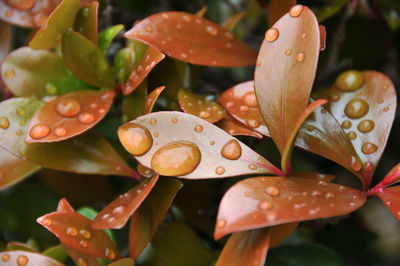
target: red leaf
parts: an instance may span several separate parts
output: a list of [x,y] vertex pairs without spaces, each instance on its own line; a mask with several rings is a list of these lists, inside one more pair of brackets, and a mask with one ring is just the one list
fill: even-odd
[[54,100],[47,103],[38,110],[36,112],[30,121],[28,132],[26,139],[26,143],[43,142],[53,142],[68,139],[77,135],[81,134],[96,125],[107,113],[113,102],[115,92],[111,91],[104,92],[87,90],[89,91],[76,91],[59,97]]
[[127,81],[121,85],[122,94],[127,95],[133,92],[137,87],[147,76],[150,72],[159,62],[165,58],[165,55],[155,48],[151,46],[149,46],[142,56],[138,61],[133,67],[130,75]]
[[376,194],[383,202],[393,215],[399,220],[400,220],[400,186],[395,186],[393,187],[385,188]]
[[328,183],[323,181],[317,181],[300,178],[270,177],[258,177],[256,178],[250,178],[239,182],[228,190],[221,201],[219,210],[217,223],[214,235],[215,239],[218,239],[225,235],[233,232],[258,228],[262,227],[308,220],[344,215],[357,209],[363,205],[366,199],[366,195],[357,190],[346,187]]
[[282,242],[285,239],[295,230],[299,223],[300,222],[293,222],[295,223],[290,223],[273,226],[268,228],[270,231],[271,236],[270,237],[270,246],[271,248],[276,246]]
[[81,265],[94,266],[98,266],[97,260],[95,256],[90,255],[80,252],[79,252],[65,244],[62,244],[65,250],[71,258],[78,266]]
[[390,171],[384,178],[377,186],[378,187],[385,187],[399,182],[400,180],[400,163],[399,163],[394,167],[390,170]]
[[6,251],[0,252],[1,261],[1,265],[5,266],[24,265],[36,265],[57,266],[61,266],[65,265],[52,258],[36,253],[26,251],[22,251],[18,250],[19,251]]
[[225,114],[225,118],[218,123],[218,126],[225,131],[231,135],[235,136],[237,135],[250,136],[258,138],[258,139],[262,139],[262,135],[256,131],[250,129],[243,125],[231,116],[226,113]]
[[127,192],[119,196],[119,197],[109,204],[100,212],[98,214],[93,221],[93,228],[98,229],[107,229],[109,228],[118,229],[123,227],[132,215],[139,207],[143,201],[148,195],[154,186],[158,179],[158,175],[153,176],[155,177],[149,178],[144,178],[144,181]]
[[161,175],[174,176],[191,179],[208,178],[222,178],[239,175],[260,173],[279,174],[280,170],[242,143],[212,124],[195,116],[179,112],[158,112],[142,116],[120,127],[118,133],[121,142],[127,151],[134,155],[137,160],[146,167],[151,168]]
[[144,109],[144,114],[148,114],[151,113],[154,106],[159,96],[163,91],[165,88],[165,86],[161,86],[153,90],[146,98]]
[[310,9],[304,6],[296,5],[271,28],[266,33],[266,37],[262,45],[258,56],[255,74],[255,90],[260,109],[268,128],[272,138],[280,151],[282,153],[290,134],[295,126],[298,117],[304,110],[308,103],[312,86],[314,80],[320,45],[320,40],[318,23],[314,15]]
[[78,251],[86,254],[111,260],[113,260],[119,256],[118,251],[113,243],[106,233],[101,230],[96,230],[91,227],[92,221],[77,213],[63,212],[54,212],[45,215],[37,219],[37,222],[54,234],[61,242]]
[[235,37],[229,32],[220,26],[210,21],[188,13],[182,12],[163,12],[148,17],[142,20],[123,36],[127,38],[137,39],[156,47],[162,52],[172,57],[189,63],[202,65],[234,67],[239,66],[251,65],[255,63],[256,54],[252,49]]
[[57,207],[57,211],[62,212],[66,212],[73,213],[75,212],[73,208],[65,198],[62,198],[59,202]]
[[325,26],[321,25],[319,25],[320,35],[320,51],[321,51],[325,50],[326,46],[326,31]]
[[313,172],[301,172],[299,173],[295,173],[294,177],[298,177],[312,180],[319,181],[331,182],[335,177],[334,175],[317,173]]

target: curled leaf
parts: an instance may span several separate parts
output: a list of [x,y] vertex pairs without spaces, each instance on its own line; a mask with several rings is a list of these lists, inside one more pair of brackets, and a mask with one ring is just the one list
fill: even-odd
[[144,108],[144,114],[148,114],[152,112],[154,106],[159,96],[163,91],[165,88],[165,86],[161,86],[153,90],[146,98],[146,100]]
[[188,13],[182,12],[163,12],[148,17],[139,22],[129,31],[123,35],[127,38],[137,39],[155,47],[162,52],[172,57],[188,63],[203,65],[232,67],[250,65],[255,64],[256,53],[249,47],[225,29],[218,25],[210,21]]
[[36,253],[25,251],[17,250],[15,251],[6,251],[0,252],[1,261],[1,265],[7,266],[22,265],[36,265],[57,266],[61,266],[65,265],[52,258]]
[[108,28],[99,33],[98,38],[98,46],[100,50],[104,53],[106,52],[113,39],[117,36],[119,32],[121,32],[124,28],[125,27],[121,24],[117,25],[115,25]]
[[249,136],[255,137],[259,139],[262,139],[262,134],[261,134],[256,131],[250,129],[245,126],[229,115],[225,113],[225,118],[219,122],[218,121],[218,126],[229,134],[234,136],[238,135]]
[[91,5],[81,7],[77,14],[75,18],[74,24],[73,26],[74,30],[78,32],[84,36],[94,44],[97,46],[98,38],[97,33],[98,21],[98,8],[99,4],[96,0],[90,4]]

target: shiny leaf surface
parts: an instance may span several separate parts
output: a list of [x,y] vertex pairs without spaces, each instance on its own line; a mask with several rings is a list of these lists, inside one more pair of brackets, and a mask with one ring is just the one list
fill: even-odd
[[259,139],[262,139],[263,135],[247,127],[232,117],[232,116],[225,113],[225,118],[219,122],[218,121],[218,126],[229,134],[233,136],[239,135],[246,136],[250,136],[255,137]]
[[161,175],[177,176],[190,179],[209,178],[221,178],[239,175],[263,173],[272,174],[279,174],[280,170],[242,143],[215,126],[195,116],[179,112],[159,112],[145,115],[120,127],[118,133],[121,143],[143,165],[154,170]]
[[34,115],[30,120],[28,132],[26,139],[26,143],[43,142],[53,142],[68,139],[80,134],[90,129],[103,119],[113,103],[115,92],[111,91],[104,92],[84,90],[66,94],[51,101],[43,105]]
[[366,199],[366,195],[359,191],[346,187],[328,183],[323,181],[317,181],[300,178],[270,177],[259,177],[255,178],[250,178],[239,182],[228,190],[221,201],[218,216],[214,237],[218,239],[227,234],[234,232],[287,223],[344,215],[353,211],[361,207],[364,203]]
[[260,109],[268,128],[272,138],[280,151],[282,153],[290,134],[293,130],[299,115],[303,112],[308,103],[313,82],[314,81],[320,45],[320,40],[318,23],[313,13],[305,6],[298,5],[291,8],[291,11],[284,16],[267,31],[257,59],[257,66],[255,72],[255,90]]
[[148,114],[152,112],[154,106],[160,94],[164,91],[165,87],[166,86],[162,86],[155,89],[146,97],[146,101],[144,107],[144,114]]
[[61,57],[55,53],[43,50],[33,50],[28,47],[23,47],[11,52],[1,64],[1,72],[2,78],[7,87],[15,96],[22,97],[30,97],[32,96],[40,98],[44,96],[61,95],[75,90],[90,89],[91,87],[72,75],[65,65]]
[[78,265],[97,266],[98,266],[98,264],[95,256],[89,255],[82,252],[80,252],[72,248],[65,244],[63,244],[63,246],[66,251],[71,259]]
[[68,201],[64,198],[62,198],[59,202],[57,207],[57,211],[64,212],[74,213],[75,212],[73,208]]
[[124,26],[120,24],[119,25],[115,25],[108,28],[99,33],[98,38],[98,46],[100,50],[104,53],[106,52],[113,39],[124,29]]
[[128,78],[133,68],[135,63],[136,57],[135,53],[133,49],[128,47],[126,47],[121,49],[115,54],[113,67],[115,72],[117,76],[118,82],[120,84],[126,81]]
[[178,92],[178,101],[181,108],[184,112],[194,115],[203,119],[211,123],[218,122],[224,118],[224,110],[214,99],[213,95],[209,95],[205,94],[205,95],[196,94],[184,89],[180,89]]
[[97,35],[98,21],[97,23],[98,11],[98,7],[99,3],[96,1],[89,4],[91,5],[81,7],[76,16],[74,22],[73,27],[76,32],[78,32],[84,36],[94,44],[97,46],[98,39]]
[[63,266],[63,264],[49,257],[36,253],[25,251],[2,251],[4,252],[0,252],[1,261],[1,265],[7,266],[22,265],[36,265],[57,266]]
[[112,88],[115,84],[113,74],[110,68],[107,60],[104,54],[92,43],[80,34],[69,29],[66,29],[64,33],[62,41],[62,52],[65,63],[71,71],[73,73],[82,80],[90,84],[100,87],[107,87]]
[[137,39],[156,47],[162,52],[172,57],[188,63],[203,65],[232,67],[250,65],[255,64],[256,54],[252,49],[235,37],[229,32],[220,26],[210,21],[188,13],[182,12],[163,12],[145,18],[124,35],[127,38]]
[[129,241],[129,245],[130,257],[136,259],[142,252],[153,237],[164,218],[176,194],[183,186],[182,182],[176,179],[165,177],[161,177],[153,189],[138,209],[133,215],[130,222]]
[[393,187],[385,188],[381,190],[382,191],[376,194],[395,217],[399,220],[400,220],[400,186],[395,186]]
[[384,178],[381,183],[383,186],[387,186],[395,184],[399,182],[400,180],[400,163],[398,164],[390,170],[390,171]]
[[122,259],[121,259],[110,264],[108,265],[113,266],[134,266],[135,264],[134,260],[130,258],[124,258]]
[[29,46],[33,49],[49,49],[57,45],[61,40],[64,30],[68,28],[72,28],[76,14],[77,14],[81,6],[80,0],[63,0],[51,14],[48,19],[46,23],[35,35],[33,39],[29,42]]

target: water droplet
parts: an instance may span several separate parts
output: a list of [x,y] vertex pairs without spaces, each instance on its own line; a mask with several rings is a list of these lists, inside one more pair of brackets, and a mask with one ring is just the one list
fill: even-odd
[[14,13],[13,12],[12,10],[8,10],[5,12],[5,16],[8,18],[12,17]]
[[321,194],[321,192],[317,190],[313,190],[315,191],[312,191],[311,196],[315,196],[313,197],[317,196],[320,196]]
[[82,237],[86,239],[90,239],[91,237],[91,233],[87,230],[83,229],[79,231],[79,232]]
[[246,120],[246,124],[251,127],[253,128],[257,128],[260,124],[259,121],[252,119],[248,120]]
[[215,145],[215,141],[212,141],[211,140],[210,145]]
[[323,187],[327,187],[328,185],[329,184],[325,181],[322,181],[322,180],[318,182],[318,185]]
[[278,40],[279,34],[279,33],[278,29],[274,28],[271,28],[267,30],[265,34],[265,39],[269,42],[274,42],[277,38]]
[[87,17],[89,14],[89,8],[88,7],[84,7],[82,10],[82,12],[83,16]]
[[29,261],[27,257],[25,255],[21,255],[17,257],[17,262],[18,266],[23,266],[27,265],[28,261]]
[[344,72],[336,79],[335,84],[337,88],[343,91],[354,91],[358,89],[363,85],[364,81],[364,77],[362,73],[358,71],[354,70],[351,70]]
[[133,123],[129,123],[122,126],[118,129],[118,135],[121,143],[128,152],[135,156],[140,156],[144,154],[152,147],[153,141],[149,130],[138,124]]
[[18,109],[17,107],[16,114],[19,116],[23,116],[25,114],[25,110],[23,108],[19,107]]
[[358,130],[364,133],[366,133],[372,131],[375,125],[373,121],[371,120],[364,120],[360,122],[358,126]]
[[1,258],[3,262],[7,262],[10,258],[9,254],[3,254]]
[[331,101],[335,101],[335,102],[339,100],[340,99],[340,95],[337,93],[335,92],[330,95],[330,99]]
[[154,137],[158,137],[159,136],[159,132],[155,131],[157,132],[154,132],[153,136],[154,134]]
[[57,92],[57,88],[54,84],[50,83],[48,83],[45,85],[45,89],[48,94],[55,95]]
[[288,49],[285,51],[285,55],[290,56],[292,53],[292,49]]
[[301,38],[301,39],[305,39],[306,35],[306,33],[302,33]]
[[278,212],[274,211],[270,211],[265,215],[265,219],[269,222],[272,222],[277,220],[279,216]]
[[22,136],[23,135],[23,131],[21,130],[17,130],[16,133],[17,136]]
[[87,243],[86,241],[82,240],[79,242],[80,246],[81,246],[85,248],[86,248],[88,244]]
[[118,206],[113,209],[113,214],[117,215],[121,215],[123,212],[124,208],[122,206]]
[[255,93],[253,92],[248,92],[242,97],[242,101],[246,106],[253,107],[258,107],[258,104]]
[[332,192],[327,192],[325,195],[326,198],[329,199],[335,198],[336,195]]
[[244,105],[241,105],[239,108],[240,111],[243,112],[247,112],[249,110],[248,106]]
[[378,146],[376,146],[376,145],[369,142],[365,142],[362,146],[362,148],[361,149],[364,154],[371,154],[375,152],[378,148]]
[[242,151],[241,147],[238,141],[234,139],[233,139],[229,141],[222,147],[221,154],[224,158],[231,160],[236,160],[239,158],[240,158]]
[[153,118],[151,119],[150,120],[150,124],[152,125],[156,125],[157,124],[157,120]]
[[9,69],[5,71],[5,76],[7,79],[11,79],[14,78],[15,74],[15,71],[13,69]]
[[305,57],[305,54],[301,52],[302,53],[298,53],[297,58],[298,61],[300,62],[304,61]]
[[93,115],[94,114],[92,114],[88,112],[84,112],[80,114],[79,113],[78,119],[79,123],[84,124],[89,124],[93,123],[95,119]]
[[218,220],[217,220],[216,224],[217,228],[221,228],[220,229],[226,226],[226,221],[224,219],[220,219]]
[[194,131],[198,133],[202,132],[203,128],[201,125],[196,125],[194,130],[196,130]]
[[170,143],[162,147],[154,153],[151,162],[152,169],[161,175],[172,176],[179,176],[188,174],[194,171],[197,167],[200,162],[201,158],[201,153],[197,145],[191,142],[185,141],[179,141]]
[[248,167],[250,170],[256,170],[257,168],[258,167],[254,164],[249,164]]
[[78,266],[87,266],[87,263],[83,258],[79,258],[78,261]]
[[145,28],[147,31],[151,33],[153,30],[153,28],[149,25],[148,24]]
[[386,112],[390,109],[388,106],[386,107],[384,107],[383,111]]
[[57,113],[64,117],[69,117],[67,118],[75,117],[80,111],[81,107],[78,101],[74,99],[68,98],[66,99],[62,99],[57,105],[56,109]]
[[264,201],[260,202],[258,206],[260,210],[264,210],[263,211],[267,210],[271,210],[273,206],[273,204],[271,202],[267,201]]
[[275,186],[271,186],[267,187],[264,189],[265,193],[266,193],[271,196],[278,196],[280,194],[280,190]]
[[351,131],[347,133],[347,136],[352,140],[356,139],[357,138],[357,134],[353,131]]
[[68,227],[66,231],[67,234],[74,237],[78,235],[78,232],[76,228],[72,227]]
[[7,129],[8,128],[10,124],[8,119],[5,117],[0,117],[0,128],[5,129]]
[[43,222],[43,225],[46,226],[50,226],[52,223],[53,222],[49,219],[45,219]]
[[369,162],[366,162],[364,165],[364,170],[367,172],[372,172],[372,171],[374,167],[373,163]]
[[202,111],[199,113],[199,117],[202,118],[204,118],[205,119],[210,117],[210,113],[206,111]]
[[183,19],[184,21],[189,22],[191,21],[190,17],[185,15],[184,14]]
[[213,36],[216,36],[218,33],[218,29],[212,26],[207,26],[206,29],[207,32]]
[[310,132],[315,130],[315,127],[312,125],[307,125],[307,130],[310,131]]
[[291,17],[297,17],[301,14],[303,10],[303,6],[301,5],[297,5],[293,6],[290,10],[289,13]]
[[345,129],[349,129],[352,125],[351,121],[347,120],[346,120],[342,122],[342,127]]
[[220,166],[218,166],[215,171],[217,173],[215,174],[221,175],[225,173],[225,168]]
[[[355,170],[357,172],[361,170],[361,164],[358,159],[353,156],[352,155],[350,163],[353,170]],[[340,188],[342,191],[342,187],[344,190],[344,188],[342,185]]]
[[61,137],[65,136],[67,132],[65,128],[63,127],[56,127],[54,130],[54,134],[59,137]]
[[107,259],[112,260],[114,260],[116,256],[115,252],[107,248],[105,250],[105,257],[106,255]]
[[354,99],[347,103],[347,104],[345,108],[345,114],[350,118],[351,118],[355,119],[360,118],[367,114],[369,110],[369,106],[367,102],[365,100],[361,99]]
[[50,127],[48,125],[42,124],[37,124],[31,128],[30,132],[30,136],[34,139],[40,139],[45,137],[49,135],[50,131]]

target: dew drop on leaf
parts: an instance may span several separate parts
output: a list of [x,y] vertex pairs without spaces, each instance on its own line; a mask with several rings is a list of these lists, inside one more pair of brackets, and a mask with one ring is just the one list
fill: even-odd
[[275,186],[268,186],[270,187],[266,187],[264,191],[270,196],[278,196],[280,194],[280,190]]
[[69,117],[67,118],[75,117],[80,111],[81,107],[78,101],[74,99],[68,98],[66,99],[62,99],[57,105],[56,109],[57,113],[64,117]]
[[28,261],[28,259],[25,255],[21,255],[17,257],[17,264],[18,266],[22,266],[27,265]]
[[345,114],[350,118],[355,119],[360,118],[367,114],[369,110],[369,105],[365,100],[361,99],[354,99],[347,103],[347,104],[345,108]]
[[301,52],[299,54],[298,52],[297,59],[300,63],[301,62],[304,61],[305,57],[305,54]]
[[201,125],[197,125],[197,127],[196,125],[194,130],[198,133],[202,132],[203,128]]
[[260,202],[258,206],[260,210],[271,210],[273,206],[271,202],[267,201],[264,201]]
[[250,107],[258,107],[258,103],[254,92],[249,92],[245,94],[242,98],[242,102],[246,105]]
[[15,71],[13,69],[9,69],[5,71],[5,76],[7,79],[11,79],[14,78],[15,74]]
[[16,112],[18,116],[23,116],[25,114],[25,110],[22,108],[17,108]]
[[226,221],[223,219],[219,219],[216,224],[217,228],[222,228],[226,226]]
[[221,154],[224,158],[231,160],[236,160],[240,158],[242,151],[241,147],[237,140],[233,139],[229,141],[222,147]]
[[79,113],[78,119],[79,123],[84,124],[89,124],[93,123],[95,119],[93,115],[94,114],[92,114],[88,112],[84,112],[80,114]]
[[8,128],[9,126],[9,120],[5,117],[0,117],[0,128],[4,129],[4,130]]
[[349,129],[352,125],[352,123],[348,120],[346,120],[342,122],[342,127],[345,129]]
[[130,123],[122,126],[118,129],[118,135],[121,143],[128,152],[135,156],[140,156],[144,154],[152,147],[153,141],[152,137],[148,129],[140,125],[134,123]]
[[76,228],[72,227],[68,227],[66,230],[66,233],[69,235],[74,237],[78,235],[78,232]]
[[354,91],[360,88],[364,83],[364,77],[362,73],[358,71],[354,70],[350,70],[345,72],[344,72],[336,79],[335,84],[337,88],[343,91]]
[[38,124],[34,126],[33,126],[30,131],[30,136],[34,139],[40,139],[45,137],[49,135],[50,131],[50,127],[48,125],[42,124]]
[[221,175],[225,173],[225,168],[220,166],[218,167],[217,167],[215,171],[217,173],[215,174]]
[[66,135],[67,131],[64,127],[56,127],[54,130],[54,134],[59,137],[62,137]]
[[357,134],[353,131],[351,131],[347,133],[348,137],[352,140],[356,139],[357,138]]
[[[355,170],[357,172],[361,170],[361,163],[353,156],[352,155],[350,163],[353,170]],[[340,187],[341,189],[342,191],[342,187]]]
[[115,252],[107,248],[105,250],[105,256],[110,260],[114,260],[116,256]]
[[290,56],[292,53],[292,49],[288,49],[285,51],[285,55]]
[[368,142],[367,142],[363,144],[361,149],[364,154],[371,154],[375,152],[378,148],[375,144]]
[[297,5],[293,6],[290,10],[289,13],[291,17],[297,17],[301,14],[303,10],[303,6],[301,5]]
[[375,123],[371,120],[364,120],[360,122],[357,128],[358,128],[359,131],[363,133],[367,133],[373,130],[375,125]]
[[2,259],[3,262],[7,262],[10,258],[11,257],[7,254],[3,254],[1,259]]
[[86,239],[90,239],[91,237],[91,233],[87,230],[83,229],[79,231],[79,233],[82,237]]
[[279,35],[279,30],[275,28],[271,28],[267,30],[265,34],[265,39],[269,42],[273,42],[278,39]]

